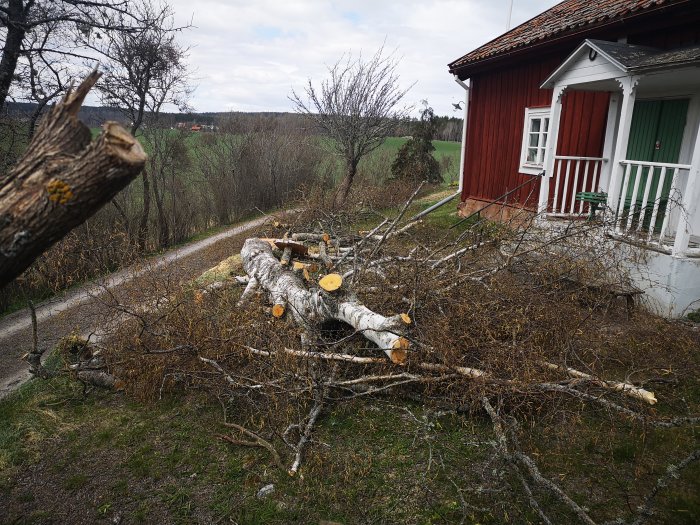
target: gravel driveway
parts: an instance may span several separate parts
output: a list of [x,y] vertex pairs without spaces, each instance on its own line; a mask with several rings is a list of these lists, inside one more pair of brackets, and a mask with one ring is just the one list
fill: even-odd
[[[155,278],[164,282],[182,281],[192,279],[225,258],[239,251],[246,234],[265,223],[266,216],[238,225],[210,237],[175,249],[89,283],[47,301],[37,306],[38,331],[40,346],[47,349],[51,348],[63,337],[71,333],[90,334],[98,330],[98,319],[103,318],[106,297],[128,288],[136,289],[147,280]],[[31,320],[28,310],[24,309],[0,319],[0,398],[13,391],[29,378],[27,365],[20,357],[31,348]]]

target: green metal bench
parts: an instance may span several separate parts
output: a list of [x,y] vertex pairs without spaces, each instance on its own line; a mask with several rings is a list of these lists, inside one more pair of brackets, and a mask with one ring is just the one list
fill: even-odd
[[590,212],[588,220],[591,221],[595,219],[596,212],[600,206],[604,206],[607,201],[607,194],[600,192],[580,192],[575,195],[576,200],[588,203],[589,204]]

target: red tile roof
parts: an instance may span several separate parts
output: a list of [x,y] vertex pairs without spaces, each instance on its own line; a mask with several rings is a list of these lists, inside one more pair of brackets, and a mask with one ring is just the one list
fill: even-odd
[[516,49],[542,42],[571,31],[581,31],[584,26],[594,27],[616,19],[621,19],[652,7],[684,2],[684,0],[565,0],[548,10],[449,64],[450,70],[455,70],[461,66],[497,56]]

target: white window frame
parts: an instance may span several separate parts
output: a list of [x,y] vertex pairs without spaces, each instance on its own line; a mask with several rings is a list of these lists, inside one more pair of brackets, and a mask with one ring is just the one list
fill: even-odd
[[[524,174],[536,175],[542,172],[544,168],[544,157],[547,143],[549,139],[549,131],[552,122],[548,122],[547,129],[545,132],[543,126],[545,119],[550,120],[551,107],[538,107],[536,108],[525,108],[525,115],[521,146],[520,165],[519,171]],[[538,134],[538,140],[537,144],[534,148],[530,146],[530,136],[531,122],[536,119],[542,120]],[[536,148],[538,157],[537,162],[527,162],[528,150]]]

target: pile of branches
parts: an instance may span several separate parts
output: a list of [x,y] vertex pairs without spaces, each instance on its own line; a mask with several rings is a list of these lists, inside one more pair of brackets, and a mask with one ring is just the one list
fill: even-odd
[[[131,320],[134,336],[112,342],[113,371],[132,394],[149,400],[174,390],[203,389],[220,400],[228,433],[219,436],[232,444],[265,448],[275,464],[293,476],[299,473],[312,442],[315,425],[334,404],[359,398],[421,401],[440,410],[454,410],[492,422],[495,437],[493,451],[544,523],[553,522],[544,501],[587,524],[595,521],[558,483],[546,477],[520,444],[523,422],[537,419],[565,425],[585,411],[604,414],[612,422],[647,429],[697,425],[700,421],[679,390],[666,386],[692,377],[698,367],[692,350],[697,344],[697,333],[637,310],[626,299],[640,295],[628,286],[620,259],[604,247],[598,225],[581,222],[546,230],[536,227],[532,217],[520,216],[503,226],[475,218],[441,234],[423,224],[424,216],[405,217],[418,190],[391,219],[373,211],[353,216],[307,211],[296,224],[272,221],[260,237],[246,240],[240,253],[223,262],[214,278],[198,282]],[[662,487],[700,457],[697,449],[677,461],[652,486],[630,518],[636,524],[651,518],[654,498]],[[356,228],[358,222],[375,222],[368,231]],[[664,386],[664,398],[658,397],[651,385]],[[669,379],[669,359],[675,364],[674,378]]]

